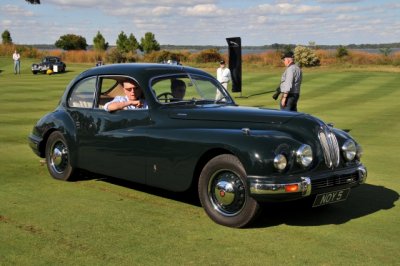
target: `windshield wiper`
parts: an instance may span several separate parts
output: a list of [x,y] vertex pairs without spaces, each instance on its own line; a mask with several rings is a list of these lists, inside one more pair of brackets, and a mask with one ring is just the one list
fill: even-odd
[[218,104],[223,102],[224,103],[228,103],[228,101],[226,101],[230,98],[226,95],[224,95],[224,96],[217,100],[215,100],[215,103]]
[[211,103],[215,101],[208,99],[202,99],[192,98],[190,101],[190,103],[195,104],[193,105],[200,104]]

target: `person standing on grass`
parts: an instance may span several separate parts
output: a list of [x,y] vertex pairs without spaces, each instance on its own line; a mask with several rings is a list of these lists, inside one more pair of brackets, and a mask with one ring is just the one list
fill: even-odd
[[280,110],[297,111],[297,105],[299,98],[300,94],[300,90],[302,79],[302,71],[299,66],[294,63],[294,53],[290,51],[285,53],[282,57],[283,62],[286,67],[286,69],[283,74],[281,79],[280,88],[281,93]]
[[16,74],[20,74],[20,55],[17,51],[16,49],[14,53],[13,52],[14,68],[14,73]]
[[230,82],[231,78],[231,74],[230,69],[226,67],[225,62],[223,59],[221,62],[220,60],[220,66],[217,70],[217,79],[223,86],[227,91],[228,88],[228,83]]

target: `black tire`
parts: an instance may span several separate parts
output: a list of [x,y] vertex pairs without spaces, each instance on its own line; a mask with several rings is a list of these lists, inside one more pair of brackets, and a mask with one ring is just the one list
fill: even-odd
[[204,167],[200,175],[198,186],[199,199],[208,216],[214,221],[219,224],[226,226],[239,228],[248,225],[257,215],[259,211],[259,203],[249,196],[249,190],[246,181],[246,173],[243,166],[237,157],[229,154],[224,154],[213,158]]
[[32,72],[35,76],[38,72],[39,71],[32,71]]
[[58,180],[63,180],[65,181],[70,180],[74,177],[75,169],[71,166],[68,145],[62,133],[56,131],[51,134],[47,140],[45,153],[47,168],[52,177]]

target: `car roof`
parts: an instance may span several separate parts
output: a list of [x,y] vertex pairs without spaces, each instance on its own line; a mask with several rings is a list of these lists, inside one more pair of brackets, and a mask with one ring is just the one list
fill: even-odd
[[170,74],[181,74],[185,73],[202,75],[204,76],[213,77],[206,72],[202,70],[186,66],[156,63],[122,63],[120,64],[113,64],[94,67],[82,73],[77,77],[80,79],[88,76],[101,75],[123,75],[135,77],[137,78],[140,77],[144,79],[149,79],[155,76],[165,75]]
[[150,96],[152,92],[150,91],[151,87],[150,83],[153,78],[180,75],[196,75],[211,79],[216,80],[214,76],[202,70],[191,67],[179,65],[156,63],[121,63],[119,64],[113,64],[93,67],[83,72],[77,76],[70,82],[64,95],[62,102],[66,102],[68,94],[72,86],[85,79],[98,76],[113,76],[113,78],[120,76],[130,77],[134,79],[144,91],[145,96]]

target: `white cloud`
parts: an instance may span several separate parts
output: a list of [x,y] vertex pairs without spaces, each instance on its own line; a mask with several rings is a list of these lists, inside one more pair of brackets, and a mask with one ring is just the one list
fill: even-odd
[[214,16],[220,14],[222,14],[222,10],[219,10],[217,6],[214,4],[202,4],[198,5],[194,5],[196,6],[186,8],[185,11],[186,15],[191,16]]
[[[90,44],[95,34],[100,31],[110,44],[114,44],[118,34],[122,31],[128,34],[133,33],[138,40],[148,31],[153,32],[161,44],[225,45],[225,38],[231,36],[241,36],[244,45],[260,45],[274,43],[307,43],[312,40],[318,43],[335,44],[355,43],[360,42],[367,43],[378,35],[381,43],[398,41],[400,26],[398,21],[400,5],[397,0],[270,0],[253,0],[249,1],[233,0],[160,0],[156,1],[140,0],[127,1],[123,0],[44,0],[41,5],[30,5],[22,0],[3,0],[0,10],[0,26],[9,30],[15,43],[52,43],[63,34],[72,33],[84,36]],[[49,22],[43,27],[44,19]]]
[[323,11],[323,9],[319,6],[303,5],[299,5],[287,3],[282,3],[280,4],[273,5],[269,4],[264,4],[260,5],[255,9],[259,12],[261,12],[269,14],[279,14],[283,15],[300,14],[318,13]]
[[165,15],[169,15],[173,12],[173,8],[169,7],[161,6],[157,6],[159,7],[155,7],[152,11],[152,14],[158,16]]
[[9,16],[21,16],[30,17],[34,15],[34,13],[33,12],[26,9],[20,7],[16,5],[6,4],[8,5],[0,6],[0,14],[3,14]]
[[5,27],[6,28],[11,25],[13,25],[13,21],[12,20],[4,19],[6,20],[2,20],[1,23],[1,27]]
[[268,21],[268,17],[266,16],[258,16],[257,19],[257,23],[262,24],[266,23]]
[[316,0],[316,2],[325,3],[331,3],[335,4],[344,3],[357,3],[365,1],[363,0]]
[[336,19],[342,21],[356,21],[360,19],[360,16],[351,15],[345,14],[341,14],[337,16]]

